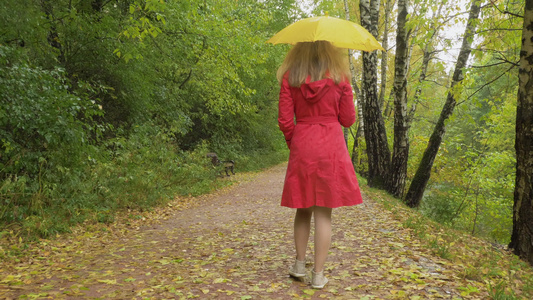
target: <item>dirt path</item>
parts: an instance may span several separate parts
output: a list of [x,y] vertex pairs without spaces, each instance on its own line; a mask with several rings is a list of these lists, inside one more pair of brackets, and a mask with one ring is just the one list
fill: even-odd
[[[301,282],[288,277],[287,269],[293,258],[292,225],[293,210],[278,206],[286,165],[280,165],[259,174],[254,178],[212,195],[190,199],[187,208],[162,210],[158,215],[159,219],[146,226],[138,228],[125,226],[99,234],[74,234],[60,241],[52,241],[35,250],[30,260],[0,267],[0,298],[61,299],[182,299],[190,298],[213,299],[289,299],[302,297],[317,299],[404,299],[461,298],[461,288],[470,283],[458,277],[458,270],[448,266],[446,261],[432,255],[418,244],[415,238],[392,217],[390,212],[366,197],[363,205],[333,210],[334,236],[326,272],[331,282],[322,290],[312,290],[306,281]],[[308,251],[308,270],[312,267],[312,243]],[[476,293],[465,297],[482,299],[486,296]]]

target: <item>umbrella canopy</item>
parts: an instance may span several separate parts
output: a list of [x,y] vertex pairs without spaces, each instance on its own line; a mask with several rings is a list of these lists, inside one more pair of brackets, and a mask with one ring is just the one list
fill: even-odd
[[293,45],[299,42],[312,42],[322,40],[328,41],[337,47],[342,48],[347,48],[357,50],[369,51],[378,50],[384,50],[377,40],[365,29],[361,26],[355,23],[349,21],[328,16],[306,18],[298,21],[290,25],[283,29],[266,42],[276,44],[284,43]]

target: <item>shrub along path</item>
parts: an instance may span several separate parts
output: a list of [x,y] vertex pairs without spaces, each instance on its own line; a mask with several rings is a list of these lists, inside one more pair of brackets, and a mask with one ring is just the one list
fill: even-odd
[[[193,198],[177,199],[167,206],[147,213],[132,213],[110,225],[88,224],[72,233],[51,241],[42,241],[29,247],[17,261],[8,257],[0,268],[0,298],[107,299],[173,299],[177,298],[224,299],[289,299],[293,298],[360,299],[399,299],[464,298],[483,299],[488,297],[484,283],[464,278],[464,267],[434,255],[431,249],[420,244],[412,228],[408,228],[395,211],[365,196],[365,204],[354,207],[335,209],[333,213],[334,224],[333,241],[325,272],[331,282],[322,290],[312,290],[308,284],[309,278],[301,281],[290,278],[286,272],[293,259],[292,222],[293,210],[278,206],[287,165],[283,164],[257,174],[241,174],[231,180],[237,181],[233,186],[209,195]],[[308,250],[308,270],[312,269],[312,242]]]

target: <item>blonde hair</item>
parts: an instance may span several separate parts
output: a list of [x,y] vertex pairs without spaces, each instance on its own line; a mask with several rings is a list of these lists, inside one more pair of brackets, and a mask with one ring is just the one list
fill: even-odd
[[332,78],[337,85],[348,77],[348,71],[347,52],[345,53],[341,49],[334,46],[329,41],[317,41],[313,42],[301,42],[296,44],[288,53],[285,59],[277,71],[277,79],[281,84],[284,74],[289,71],[288,80],[290,86],[298,87],[305,82],[307,76],[311,76],[311,81],[315,81],[327,78]]

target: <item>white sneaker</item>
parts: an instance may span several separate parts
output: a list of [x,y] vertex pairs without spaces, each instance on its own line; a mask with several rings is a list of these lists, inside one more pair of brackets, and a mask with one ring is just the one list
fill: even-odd
[[324,276],[323,271],[321,272],[315,273],[313,269],[312,274],[312,279],[311,284],[313,288],[317,289],[321,289],[328,283],[328,279]]
[[306,265],[305,261],[300,261],[296,260],[294,264],[289,270],[289,274],[294,277],[299,278],[304,277],[306,276],[305,263]]

